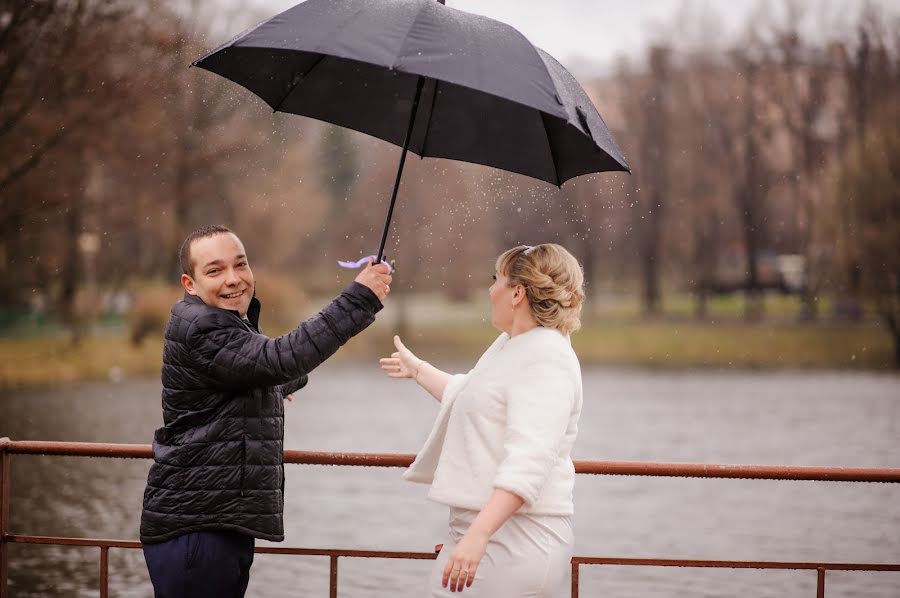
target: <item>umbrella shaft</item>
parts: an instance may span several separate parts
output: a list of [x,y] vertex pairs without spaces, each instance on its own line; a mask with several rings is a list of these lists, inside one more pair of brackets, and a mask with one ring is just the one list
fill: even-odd
[[383,253],[386,242],[402,174],[405,161],[415,122],[416,115],[425,79],[424,77],[420,76],[417,82],[416,90],[411,110],[409,122],[402,150],[394,186],[378,252],[376,263],[380,263],[383,257]]

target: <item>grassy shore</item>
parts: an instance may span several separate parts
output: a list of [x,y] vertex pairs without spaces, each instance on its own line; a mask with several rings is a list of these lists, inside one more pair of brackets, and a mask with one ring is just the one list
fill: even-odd
[[60,385],[73,382],[159,375],[161,363],[161,338],[149,338],[139,347],[132,346],[125,332],[87,338],[76,346],[64,335],[57,335],[23,339],[8,338],[0,339],[0,390],[11,390]]
[[[852,326],[821,324],[748,324],[738,320],[710,323],[679,319],[639,320],[626,318],[621,320],[592,320],[572,338],[583,365],[643,367],[670,369],[782,369],[795,368],[873,370],[889,370],[892,366],[892,348],[889,335],[875,325]],[[65,335],[0,339],[0,389],[8,390],[57,385],[79,381],[127,378],[158,375],[161,364],[161,336],[150,336],[139,346],[132,346],[124,329],[86,338],[76,347]],[[440,362],[473,363],[496,335],[496,331],[480,318],[476,321],[437,322],[429,326],[410,324],[405,335],[406,343],[422,357]],[[391,336],[397,331],[397,322],[386,316],[337,354],[336,359],[373,361],[392,350]]]
[[[573,343],[583,365],[627,366],[666,369],[794,369],[799,368],[828,369],[891,370],[893,354],[889,336],[876,327],[801,326],[773,327],[735,323],[708,325],[681,322],[659,321],[654,322],[618,322],[598,323],[587,326],[573,336]],[[473,362],[497,335],[493,328],[455,326],[410,333],[404,342],[426,359],[446,358]],[[390,331],[376,329],[357,343],[368,345],[356,352],[365,354],[379,346],[390,346]]]

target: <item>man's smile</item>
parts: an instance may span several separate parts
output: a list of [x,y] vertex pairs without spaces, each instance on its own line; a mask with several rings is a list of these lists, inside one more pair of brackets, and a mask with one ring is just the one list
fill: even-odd
[[229,294],[225,294],[220,296],[226,299],[231,299],[239,297],[243,295],[245,290],[241,290],[241,291]]

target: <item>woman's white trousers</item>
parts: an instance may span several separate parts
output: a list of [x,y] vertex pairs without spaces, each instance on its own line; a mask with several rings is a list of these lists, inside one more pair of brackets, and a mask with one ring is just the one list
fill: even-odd
[[560,598],[570,595],[569,581],[574,540],[571,517],[515,514],[493,535],[477,570],[474,582],[460,593],[442,587],[441,581],[448,558],[479,512],[450,507],[449,532],[432,570],[426,595],[435,598]]

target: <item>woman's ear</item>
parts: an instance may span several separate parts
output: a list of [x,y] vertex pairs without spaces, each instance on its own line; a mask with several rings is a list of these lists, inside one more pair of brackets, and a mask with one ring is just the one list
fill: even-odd
[[513,307],[517,306],[518,304],[522,302],[525,297],[525,290],[523,285],[516,285],[514,288],[514,292],[512,302]]

